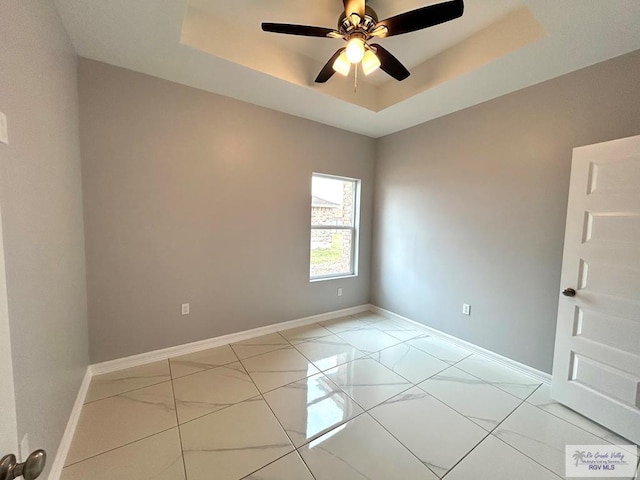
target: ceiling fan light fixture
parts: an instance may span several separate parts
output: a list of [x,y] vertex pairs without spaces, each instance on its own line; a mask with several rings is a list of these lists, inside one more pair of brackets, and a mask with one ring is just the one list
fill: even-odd
[[364,74],[368,76],[375,71],[382,65],[376,54],[371,50],[367,50],[364,55],[362,61],[362,66]]
[[354,37],[349,40],[347,44],[346,51],[346,56],[349,62],[353,64],[356,64],[361,62],[365,54],[365,45],[364,40],[358,37]]
[[411,75],[405,66],[392,54],[380,45],[367,43],[374,38],[381,38],[401,35],[421,30],[455,20],[464,14],[464,0],[442,0],[438,3],[411,10],[380,21],[376,12],[365,0],[343,0],[344,9],[339,16],[336,29],[306,25],[262,22],[262,30],[268,32],[309,37],[339,38],[347,42],[346,46],[337,50],[326,63],[315,79],[315,83],[325,83],[336,73],[346,76],[350,73],[351,65],[355,65],[355,78],[357,86],[358,64],[362,63],[363,73],[368,76],[379,68],[397,81],[403,81]]
[[350,61],[348,60],[346,52],[342,52],[338,58],[335,61],[333,65],[333,70],[340,74],[344,76],[348,75],[350,71],[351,65]]

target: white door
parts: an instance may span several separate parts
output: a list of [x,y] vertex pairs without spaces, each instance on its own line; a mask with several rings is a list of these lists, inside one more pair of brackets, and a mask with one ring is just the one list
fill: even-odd
[[640,443],[640,136],[575,149],[573,155],[562,271],[562,289],[575,289],[575,297],[570,290],[560,296],[554,360],[552,396],[560,402],[635,443]]
[[1,211],[0,214],[0,458],[11,453],[18,456],[18,446],[13,372],[12,363],[7,297],[4,248],[3,244]]

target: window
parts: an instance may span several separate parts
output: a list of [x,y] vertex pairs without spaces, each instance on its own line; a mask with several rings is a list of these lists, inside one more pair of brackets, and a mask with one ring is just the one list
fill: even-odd
[[346,276],[357,275],[357,229],[359,213],[359,194],[360,180],[332,176],[314,173],[312,177],[311,234],[310,280],[318,280]]

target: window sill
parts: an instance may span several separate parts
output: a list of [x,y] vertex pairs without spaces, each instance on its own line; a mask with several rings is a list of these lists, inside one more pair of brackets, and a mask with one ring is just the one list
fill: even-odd
[[358,277],[358,275],[356,274],[344,274],[346,275],[333,276],[329,277],[311,278],[309,279],[310,283],[314,283],[319,282],[334,280],[339,280]]

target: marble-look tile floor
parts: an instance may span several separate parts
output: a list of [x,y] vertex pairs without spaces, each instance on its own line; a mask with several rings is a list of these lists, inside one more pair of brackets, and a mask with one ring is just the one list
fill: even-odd
[[61,479],[66,480],[332,480],[467,480],[540,480],[564,478],[564,444],[630,444],[613,433],[551,400],[547,386],[528,376],[434,336],[414,324],[368,312],[301,327],[93,378]]

